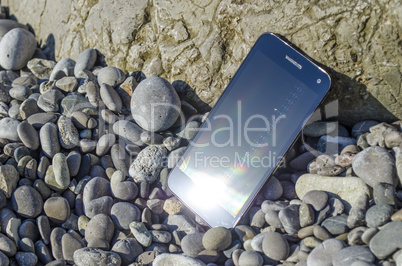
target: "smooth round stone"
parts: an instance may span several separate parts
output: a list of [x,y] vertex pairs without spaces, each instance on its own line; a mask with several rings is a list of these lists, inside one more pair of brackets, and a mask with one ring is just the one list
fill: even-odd
[[114,88],[106,84],[102,84],[100,88],[100,95],[102,100],[108,109],[114,112],[120,112],[122,108],[122,102],[120,96],[119,96]]
[[324,241],[328,239],[332,238],[332,236],[327,229],[319,225],[315,225],[313,229],[313,233],[316,238],[320,240]]
[[19,174],[15,167],[11,165],[1,165],[0,168],[0,189],[4,192],[6,197],[10,198],[13,192],[17,186],[19,179]]
[[303,129],[303,133],[305,136],[314,137],[319,137],[323,135],[327,135],[331,133],[337,129],[338,125],[338,123],[336,122],[316,121],[306,125],[307,126]]
[[266,211],[266,212],[264,217],[266,222],[271,226],[275,228],[283,228],[282,222],[280,221],[279,216],[279,212],[277,211],[271,210]]
[[114,186],[112,186],[112,192],[115,198],[124,201],[129,201],[135,199],[135,198],[138,194],[138,189],[137,185],[133,182],[129,181],[124,181],[119,183],[118,183]]
[[159,145],[150,145],[144,149],[139,153],[137,157],[131,165],[129,171],[130,176],[133,178],[136,183],[147,182],[151,183],[155,181],[158,177],[161,170],[163,161],[166,156],[166,149]]
[[19,28],[15,28],[6,33],[3,37],[0,42],[0,65],[5,69],[18,70],[26,66],[27,62],[31,59],[35,52],[36,48],[36,41],[35,37],[32,33],[25,29]]
[[82,158],[80,153],[76,151],[71,151],[67,156],[66,160],[67,162],[69,172],[72,177],[75,177],[78,173],[81,164],[81,160]]
[[169,243],[172,239],[172,235],[171,233],[167,231],[157,230],[151,230],[149,231],[151,235],[154,242],[161,243]]
[[63,115],[70,117],[73,112],[79,110],[81,110],[87,107],[91,109],[92,106],[86,98],[81,95],[77,94],[69,94],[61,100],[60,104],[60,108]]
[[79,76],[81,71],[86,70],[91,70],[93,67],[96,61],[97,55],[96,50],[92,48],[89,48],[79,54],[81,55],[79,55],[74,68],[74,74],[77,78]]
[[88,241],[87,247],[96,248],[98,248],[104,250],[110,250],[110,246],[108,242],[106,240],[102,239],[94,239],[89,242]]
[[43,205],[43,201],[41,196],[38,191],[33,188],[29,186],[19,186],[14,192],[12,196],[12,204],[13,208],[17,213],[23,217],[28,218],[35,218],[41,213]]
[[[165,79],[158,77],[150,77],[139,83],[139,84],[132,94],[131,107],[131,112],[134,120],[144,129],[153,132],[157,132],[165,130],[171,127],[176,121],[180,113],[181,104],[180,99],[172,85]],[[145,105],[142,103],[148,103]]]
[[52,123],[49,122],[47,123],[41,127],[39,134],[41,146],[43,151],[44,155],[52,159],[54,155],[60,151],[60,146],[58,138],[58,130],[56,125]]
[[193,233],[185,236],[181,241],[181,247],[184,253],[185,254],[192,257],[196,257],[201,251],[205,249],[203,245],[203,241],[204,233]]
[[246,251],[242,253],[241,254],[239,258],[239,263],[238,261],[239,266],[262,266],[264,262],[263,258],[262,257],[258,252],[254,251]]
[[74,260],[74,263],[78,265],[113,265],[120,266],[122,262],[120,257],[117,253],[110,251],[105,251],[101,249],[88,247],[84,247],[86,248],[82,248],[75,251],[73,256]]
[[63,235],[61,240],[62,244],[62,248],[63,258],[68,262],[72,263],[74,259],[74,255],[73,257],[75,251],[86,246],[84,242],[82,241],[80,236],[76,233],[74,233],[70,232]]
[[60,101],[64,98],[64,95],[60,90],[56,89],[50,89],[39,96],[37,103],[38,107],[44,111],[47,112],[59,112],[59,105]]
[[399,147],[402,143],[402,136],[401,132],[392,131],[394,132],[390,132],[386,135],[385,136],[385,146],[389,149],[391,149],[395,147]]
[[145,224],[141,222],[137,221],[134,221],[129,224],[129,226],[130,230],[133,235],[142,246],[147,247],[151,245],[152,241],[152,237],[151,235],[145,226]]
[[1,252],[6,255],[6,256],[11,257],[15,255],[17,251],[17,248],[14,242],[10,238],[5,235],[1,233],[0,234],[0,252]]
[[309,204],[315,209],[313,210],[319,211],[323,209],[327,205],[328,199],[328,195],[325,191],[311,190],[310,189],[303,197],[303,202],[307,203],[305,204]]
[[179,148],[170,152],[168,156],[168,168],[170,169],[174,168],[182,156],[185,152],[187,148],[188,147],[182,147],[180,148]]
[[92,240],[93,239],[104,239],[109,242],[110,242],[113,236],[114,230],[114,226],[113,222],[110,217],[104,214],[98,214],[95,216],[89,221],[85,231],[85,238],[88,242]]
[[349,229],[347,225],[347,216],[336,216],[328,218],[321,223],[322,227],[329,231],[332,235],[340,235],[346,233]]
[[177,199],[173,197],[169,199],[166,199],[163,206],[164,211],[168,213],[169,214],[176,214],[180,213],[183,209],[184,207],[182,203]]
[[22,238],[19,242],[19,246],[21,251],[26,252],[30,252],[34,253],[35,252],[34,243],[31,239],[27,238]]
[[72,149],[77,146],[79,145],[79,136],[78,131],[70,118],[63,115],[58,119],[57,126],[58,124],[58,132],[60,143],[61,146],[66,149]]
[[66,76],[56,81],[55,86],[56,84],[56,87],[65,92],[71,92],[75,91],[78,85],[78,82],[76,78],[74,77],[68,77]]
[[11,97],[17,100],[22,101],[26,100],[32,93],[31,89],[28,87],[23,85],[19,85],[14,87],[9,90],[9,93]]
[[138,145],[142,146],[144,144],[141,140],[141,133],[144,131],[139,126],[132,122],[125,120],[119,120],[113,124],[113,131],[123,139],[135,144]]
[[276,177],[272,176],[269,180],[267,184],[265,186],[263,192],[265,199],[270,200],[275,200],[279,199],[282,195],[283,193],[283,189],[281,184],[277,179]]
[[306,171],[307,167],[310,162],[316,158],[316,157],[313,153],[309,152],[306,152],[302,154],[291,160],[289,164],[291,168],[292,168],[299,171]]
[[15,28],[19,28],[28,29],[27,26],[24,25],[17,22],[17,21],[10,19],[0,19],[0,37],[3,37],[6,33]]
[[49,220],[47,216],[43,215],[42,215],[37,218],[37,224],[39,231],[41,237],[45,244],[49,244],[50,239],[51,231]]
[[0,251],[0,265],[9,265],[9,259],[4,253]]
[[287,233],[292,235],[296,234],[300,230],[299,211],[300,206],[298,205],[290,205],[279,211],[279,215],[278,216],[284,228]]
[[54,155],[52,162],[53,169],[53,173],[55,178],[55,180],[59,186],[63,188],[67,188],[70,184],[70,176],[69,169],[66,156],[62,153],[58,153]]
[[393,213],[393,208],[391,205],[385,204],[381,204],[379,205],[375,205],[368,209],[366,213],[366,218],[367,226],[370,227],[378,227],[383,225],[390,221],[391,217]]
[[330,207],[331,211],[330,216],[336,216],[342,214],[344,211],[344,205],[341,200],[340,200],[337,198],[331,198],[328,200],[328,204]]
[[130,163],[131,158],[133,158],[132,155],[127,154],[123,145],[119,143],[117,143],[112,146],[110,153],[112,161],[112,166],[123,173],[124,177],[128,176],[129,169]]
[[130,203],[126,202],[119,202],[115,204],[114,204],[111,209],[111,217],[115,224],[117,228],[124,230],[130,229],[130,224],[134,221],[140,221],[141,215],[141,211],[134,205]]
[[51,81],[56,80],[56,78],[60,77],[60,72],[64,73],[63,77],[64,76],[73,76],[74,74],[75,61],[69,58],[64,58],[57,62],[56,64],[51,72],[49,80]]
[[148,145],[157,144],[162,144],[163,142],[163,138],[165,138],[161,135],[153,132],[143,131],[140,136],[141,141]]
[[197,230],[194,225],[194,221],[192,220],[188,217],[180,214],[175,214],[177,215],[168,215],[168,216],[162,224],[166,225],[171,232],[175,230],[179,232],[182,232],[186,234],[190,234],[196,232]]
[[156,257],[153,262],[152,265],[156,266],[171,265],[182,265],[201,266],[205,266],[206,264],[199,260],[185,255],[175,254],[164,253],[157,256]]
[[356,139],[349,137],[345,137],[337,136],[333,137],[331,136],[325,135],[320,137],[319,142],[318,140],[317,150],[323,153],[330,154],[339,154],[346,146],[351,145],[356,145]]
[[395,189],[393,185],[385,183],[379,183],[373,188],[374,200],[377,205],[384,204],[394,205],[395,203]]
[[56,122],[58,117],[57,116],[56,114],[48,113],[36,113],[31,115],[30,115],[27,120],[35,129],[39,129],[44,125],[47,123],[54,123]]
[[20,122],[13,118],[8,117],[0,119],[0,138],[3,138],[12,141],[20,141],[20,140],[17,129]]
[[201,124],[197,121],[191,121],[187,123],[184,126],[180,128],[175,132],[177,136],[185,140],[189,140],[188,141],[193,139],[199,130],[199,128]]
[[230,246],[232,239],[232,238],[231,234],[229,230],[223,227],[216,227],[209,229],[204,235],[202,241],[203,246],[208,250],[213,250],[220,251],[225,249]]
[[111,250],[111,251],[116,253],[120,256],[123,265],[129,265],[129,264],[134,262],[137,257],[144,251],[143,249],[137,241],[133,238],[126,238],[128,239],[123,239],[116,242],[113,246]]
[[[19,228],[18,232],[21,239],[25,238],[29,238],[30,239],[34,242],[38,240],[40,238],[40,234],[37,226],[35,222],[34,224],[34,220],[25,220],[21,225]],[[8,209],[3,209],[6,210],[10,210]]]
[[54,197],[47,199],[44,205],[44,211],[47,217],[53,222],[57,224],[60,224],[66,221],[70,215],[70,207],[68,202],[65,198],[61,197]]
[[116,139],[115,135],[110,133],[102,136],[98,141],[96,148],[96,153],[98,156],[102,156],[106,154],[115,143]]
[[380,123],[374,120],[365,120],[357,123],[353,126],[351,134],[352,134],[352,137],[357,138],[362,134],[370,132],[369,128],[376,125]]
[[110,186],[110,182],[104,178],[100,177],[94,177],[86,184],[84,189],[83,196],[83,204],[85,205],[94,199],[99,198],[104,196],[108,196],[111,197],[112,195]]
[[305,227],[314,223],[315,217],[315,213],[312,207],[308,204],[304,202],[300,205],[299,212],[299,217],[300,225],[301,227]]
[[271,259],[276,260],[285,260],[289,255],[290,250],[289,245],[286,239],[281,234],[274,232],[267,232],[263,240],[262,245],[262,249],[265,255]]
[[101,213],[104,214],[109,215],[114,202],[113,203],[113,199],[109,196],[104,196],[92,200],[84,204],[84,211],[86,216],[90,218],[92,218],[96,215]]
[[374,256],[368,247],[358,246],[351,246],[343,249],[336,253],[334,257],[332,262],[334,266],[352,265],[353,263],[358,261],[362,261],[370,263],[374,263],[375,258]]
[[251,246],[254,251],[263,252],[262,246],[263,240],[268,233],[269,232],[258,233],[254,238],[251,239]]
[[332,265],[332,261],[334,257],[339,251],[345,247],[345,243],[340,240],[336,239],[329,239],[320,244],[312,250],[307,259],[307,265],[315,266]]
[[37,150],[40,144],[39,139],[39,135],[38,133],[33,126],[26,121],[22,121],[18,126],[17,129],[18,135],[25,146],[32,150]]
[[38,261],[38,258],[34,253],[30,252],[17,252],[15,256],[15,258],[18,264],[21,265],[36,265]]
[[402,248],[402,221],[396,221],[387,224],[377,233],[372,237],[369,243],[370,250],[377,258],[382,259],[386,258],[397,250]]
[[374,146],[365,149],[359,153],[355,155],[352,165],[354,172],[370,186],[373,187],[378,183],[394,184],[395,166],[395,161],[391,154],[384,148],[378,146]]
[[288,206],[289,205],[287,202],[283,201],[276,201],[266,200],[261,204],[261,208],[264,213],[266,213],[271,210],[274,211],[279,211]]
[[312,174],[305,174],[300,176],[296,183],[295,189],[298,197],[302,199],[307,192],[314,190],[324,191],[328,193],[332,193],[338,195],[342,201],[346,210],[349,211],[351,207],[354,203],[357,197],[363,194],[370,195],[370,191],[368,187],[365,182],[361,179],[356,177],[330,177]]
[[113,67],[108,66],[101,69],[98,73],[97,78],[99,85],[106,84],[114,88],[116,86],[123,82],[125,79],[125,75],[123,71],[121,69]]

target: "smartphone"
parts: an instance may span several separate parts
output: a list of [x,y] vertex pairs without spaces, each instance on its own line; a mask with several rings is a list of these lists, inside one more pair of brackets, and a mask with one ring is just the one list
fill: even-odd
[[168,178],[168,187],[182,202],[211,227],[219,226],[233,228],[250,206],[260,190],[277,168],[285,154],[295,141],[303,127],[328,92],[331,84],[330,76],[320,67],[295,49],[281,38],[273,33],[267,33],[260,36],[200,128],[176,166],[171,171]]

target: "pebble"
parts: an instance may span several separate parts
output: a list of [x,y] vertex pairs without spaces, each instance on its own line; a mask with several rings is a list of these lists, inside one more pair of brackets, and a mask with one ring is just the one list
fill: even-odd
[[32,33],[25,29],[20,28],[16,28],[9,31],[1,38],[0,45],[0,64],[4,69],[13,70],[19,70],[26,66],[27,62],[31,59],[35,52],[37,43],[35,37]]
[[139,126],[132,122],[125,120],[119,120],[113,124],[113,131],[121,138],[127,141],[137,145],[141,146],[144,144],[141,140],[140,136],[143,131]]
[[38,217],[36,221],[37,221],[37,225],[39,232],[40,236],[41,236],[43,241],[45,244],[49,244],[50,240],[51,233],[51,229],[48,217],[44,215],[42,215]]
[[0,251],[4,254],[9,257],[13,257],[16,254],[17,250],[16,244],[9,238],[5,235],[1,233],[0,234]]
[[9,95],[13,98],[19,101],[23,101],[27,99],[32,93],[31,89],[27,86],[23,85],[19,85],[14,87],[9,90]]
[[74,76],[78,77],[80,76],[80,72],[84,70],[91,70],[93,67],[96,61],[97,55],[96,50],[91,48],[89,48],[81,52],[76,61],[76,63],[74,67]]
[[102,86],[102,84],[106,84],[114,88],[125,80],[125,75],[123,71],[121,69],[113,67],[108,66],[103,68],[99,71],[97,76],[97,80],[100,86]]
[[391,222],[386,225],[377,233],[370,239],[369,246],[371,251],[378,259],[383,259],[387,257],[396,251],[402,248],[402,221],[394,221],[396,222]]
[[123,239],[116,242],[113,246],[111,250],[113,252],[114,252],[120,256],[123,265],[128,265],[132,263],[134,263],[135,260],[144,250],[134,238],[126,238],[128,239]]
[[196,257],[201,251],[205,249],[203,242],[204,233],[191,233],[193,234],[188,234],[182,238],[181,243],[181,247],[184,253],[185,254],[192,257]]
[[161,243],[169,243],[171,241],[172,237],[171,233],[166,231],[158,230],[151,230],[149,231],[151,235],[154,242]]
[[79,135],[78,131],[70,118],[63,115],[58,119],[57,126],[58,124],[58,132],[60,143],[61,146],[65,149],[72,149],[77,146],[79,145]]
[[[140,127],[151,132],[157,132],[165,130],[171,127],[176,121],[179,115],[181,104],[179,97],[171,84],[165,79],[157,77],[151,77],[141,81],[132,94],[131,107],[131,111],[133,118]],[[141,103],[147,102],[146,106]]]
[[49,79],[51,73],[53,69],[56,64],[57,63],[51,60],[47,60],[42,58],[34,58],[29,61],[28,60],[27,66],[30,71],[39,79]]
[[210,250],[215,250],[219,251],[224,250],[229,247],[232,241],[232,237],[230,231],[227,229],[223,227],[215,227],[208,230],[203,237],[202,242],[205,249]]
[[87,242],[91,241],[93,239],[98,239],[96,238],[107,240],[105,241],[110,242],[113,236],[114,230],[114,226],[113,222],[110,217],[104,214],[97,214],[89,221],[85,231],[85,238]]
[[41,213],[43,205],[43,201],[41,196],[38,191],[33,188],[29,186],[19,186],[14,192],[12,196],[12,204],[13,208],[17,213],[23,217],[28,218],[35,218]]
[[355,200],[359,195],[364,194],[370,195],[369,189],[365,182],[361,179],[356,177],[330,177],[318,175],[310,174],[305,174],[300,176],[296,183],[295,187],[298,198],[303,198],[306,193],[312,190],[324,191],[328,193],[332,193],[336,195],[341,199],[344,206],[347,211],[351,208]]
[[17,28],[22,28],[27,29],[27,27],[25,25],[21,24],[14,20],[10,19],[2,19],[5,17],[2,17],[1,21],[0,19],[0,37],[2,37],[8,32],[12,29]]
[[174,168],[179,161],[182,156],[185,152],[187,148],[188,147],[183,147],[176,149],[170,152],[168,156],[168,168],[170,169]]
[[[344,205],[340,199],[333,197],[328,199],[328,204],[330,207],[331,213],[330,211],[330,216],[336,216],[342,214],[344,211]],[[363,194],[366,195],[368,194]]]
[[375,259],[374,255],[372,253],[368,247],[360,246],[351,246],[349,247],[343,248],[343,249],[336,253],[334,257],[332,262],[334,266],[352,265],[354,262],[361,261],[370,263],[374,263]]
[[310,162],[316,158],[316,157],[317,156],[310,152],[307,152],[303,153],[292,160],[291,160],[289,164],[291,168],[292,168],[295,170],[302,171],[306,171],[307,167]]
[[370,227],[379,227],[389,222],[393,213],[393,208],[391,205],[385,204],[378,204],[380,205],[375,205],[369,208],[366,213],[366,218],[367,226]]
[[0,119],[0,138],[3,138],[12,141],[20,141],[20,140],[17,129],[20,123],[19,121],[13,118],[7,117]]
[[327,193],[325,191],[311,190],[310,189],[303,197],[303,202],[307,204],[309,204],[313,207],[315,211],[321,211],[327,205],[328,199],[329,198]]
[[47,123],[41,127],[39,135],[40,137],[40,141],[41,145],[44,155],[52,159],[54,155],[60,151],[60,145],[58,139],[58,131],[57,126],[53,123],[49,122]]
[[131,232],[135,238],[142,246],[147,247],[151,245],[152,241],[152,237],[148,230],[147,229],[144,223],[138,221],[134,221],[129,224],[129,228]]
[[290,205],[279,211],[279,215],[278,216],[286,232],[291,235],[295,235],[300,230],[299,211],[300,206],[298,205]]
[[80,234],[79,236],[75,231],[70,232],[63,235],[61,240],[62,246],[62,252],[64,260],[65,260],[69,263],[73,263],[74,261],[74,252],[79,249],[83,248],[87,245],[81,240]]
[[135,221],[139,222],[141,215],[141,213],[139,209],[134,205],[130,203],[126,202],[118,202],[112,206],[111,211],[110,210],[111,217],[117,227],[118,228],[124,230],[130,229],[130,224]]
[[50,75],[49,80],[52,81],[60,79],[65,76],[73,76],[74,74],[75,61],[69,58],[64,58],[57,62],[52,71]]
[[181,138],[178,138],[170,136],[168,137],[167,137],[163,140],[163,144],[168,151],[171,151],[177,149],[181,144]]
[[64,98],[64,95],[60,90],[56,89],[51,89],[41,94],[38,99],[37,104],[40,109],[46,112],[59,112],[60,107],[59,106],[60,101]]
[[60,224],[66,221],[70,215],[70,206],[68,202],[65,198],[61,197],[54,197],[47,199],[46,202],[45,201],[43,208],[46,215],[53,223]]
[[96,155],[98,156],[102,156],[106,154],[115,143],[116,139],[115,135],[110,133],[102,136],[98,141],[96,147]]
[[162,168],[162,164],[164,159],[166,155],[166,150],[164,147],[157,145],[150,145],[141,151],[131,165],[129,171],[130,176],[133,178],[136,183],[145,182],[151,183],[155,181],[159,175]]
[[353,170],[356,174],[370,186],[374,188],[377,183],[381,183],[394,184],[395,166],[395,161],[391,154],[384,148],[378,146],[366,148],[355,156],[352,164]]
[[270,258],[274,260],[284,260],[289,256],[290,248],[288,243],[284,236],[278,233],[274,232],[267,232],[263,240],[262,245],[262,249],[265,255]]
[[347,216],[346,216],[340,215],[342,216],[336,216],[325,219],[322,223],[321,226],[326,229],[330,233],[333,235],[340,235],[347,232],[349,229],[347,225]]
[[56,84],[56,87],[65,92],[71,92],[75,91],[78,85],[78,82],[76,78],[74,77],[70,77],[66,76],[56,81],[55,86]]
[[254,251],[244,251],[246,252],[242,252],[239,258],[239,263],[238,261],[239,266],[262,266],[264,262],[264,261],[262,257],[258,252]]
[[351,132],[353,137],[357,139],[362,134],[370,132],[370,127],[374,126],[380,123],[374,120],[365,120],[359,122],[354,125]]
[[393,185],[385,183],[379,183],[373,188],[374,200],[377,205],[381,204],[385,204],[394,205],[395,203],[395,189]]
[[337,136],[333,137],[331,136],[325,135],[320,137],[319,142],[318,140],[317,150],[323,153],[330,154],[337,154],[341,152],[346,146],[351,145],[356,145],[356,141],[354,138]]
[[122,102],[119,95],[117,93],[114,89],[114,88],[104,83],[104,84],[101,85],[100,90],[100,96],[102,100],[108,109],[114,112],[120,112],[122,108]]
[[39,135],[38,133],[33,126],[26,121],[22,121],[18,126],[17,129],[18,135],[21,140],[24,144],[27,147],[32,150],[34,150],[38,149],[40,144],[39,139]]
[[35,129],[39,129],[44,125],[47,123],[54,123],[56,122],[58,117],[57,116],[56,114],[48,113],[36,113],[31,115],[30,115],[27,120]]
[[170,254],[167,253],[163,254],[157,255],[153,262],[153,266],[173,265],[182,265],[201,266],[206,266],[206,264],[199,260],[185,255],[175,254]]
[[300,225],[301,227],[305,227],[310,225],[314,223],[315,217],[315,213],[312,207],[308,204],[304,202],[300,205],[299,212],[299,217]]
[[335,122],[320,121],[316,121],[311,123],[310,123],[303,129],[303,133],[305,136],[314,137],[319,137],[323,135],[327,135],[331,133],[337,129],[339,123]]
[[166,199],[163,206],[163,210],[169,214],[173,215],[174,214],[179,214],[184,208],[183,203],[182,205],[181,201],[174,197],[171,198],[167,199]]
[[362,225],[351,230],[348,234],[348,238],[347,238],[349,246],[350,245],[364,245],[362,238],[363,233],[368,229]]
[[113,196],[117,199],[124,201],[128,201],[132,200],[136,198],[138,194],[138,189],[137,185],[133,182],[129,181],[125,181],[121,182],[116,184],[117,185],[112,186],[112,190]]
[[113,201],[112,197],[108,196],[104,196],[92,200],[84,204],[84,212],[87,217],[92,218],[96,215],[101,213],[103,214],[110,215],[111,209],[113,205]]
[[0,188],[4,193],[7,198],[10,198],[13,192],[16,188],[18,184],[19,179],[19,174],[15,167],[11,165],[1,165],[0,168]]
[[74,263],[78,265],[113,265],[120,266],[122,262],[120,256],[116,253],[112,251],[105,251],[101,249],[88,247],[84,247],[75,251],[73,256],[74,260]]
[[335,239],[328,239],[320,244],[312,250],[307,259],[307,265],[311,266],[315,266],[332,265],[332,261],[335,255],[346,246],[345,245],[341,240]]
[[264,188],[263,189],[263,194],[266,200],[275,200],[279,199],[282,195],[283,193],[283,189],[281,184],[277,179],[276,177],[272,176],[266,184]]

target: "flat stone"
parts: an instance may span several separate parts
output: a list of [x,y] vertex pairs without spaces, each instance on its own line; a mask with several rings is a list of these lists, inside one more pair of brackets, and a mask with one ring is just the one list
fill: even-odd
[[48,60],[40,58],[33,58],[27,62],[27,66],[30,71],[39,79],[48,79],[53,69],[56,64],[56,62],[52,60]]
[[300,176],[296,183],[296,193],[299,198],[303,198],[306,193],[313,190],[325,191],[332,197],[339,197],[342,201],[346,210],[350,210],[356,198],[357,197],[362,194],[366,194],[370,196],[370,192],[368,187],[364,181],[359,178],[355,177],[330,177],[318,175],[310,174],[305,174]]
[[135,238],[142,246],[147,247],[151,245],[152,241],[152,237],[148,230],[147,229],[144,223],[138,221],[134,221],[129,224],[129,228],[131,232]]
[[327,193],[325,191],[311,190],[310,189],[303,197],[303,202],[304,202],[311,205],[316,211],[320,211],[327,205],[328,199],[329,198]]
[[3,138],[12,141],[20,141],[20,140],[17,129],[20,122],[17,120],[13,118],[7,117],[0,119],[0,138]]
[[262,248],[265,255],[270,258],[277,261],[281,260],[285,260],[289,255],[290,250],[289,245],[287,241],[281,234],[274,232],[267,232],[263,240],[262,244]]
[[333,235],[340,235],[347,232],[349,229],[347,225],[347,216],[336,216],[328,218],[322,222],[321,226],[327,230]]
[[64,95],[60,90],[56,89],[49,89],[49,90],[40,95],[38,99],[37,104],[39,108],[46,112],[59,112],[60,107],[59,104],[64,97]]
[[319,137],[323,135],[327,135],[331,133],[336,130],[338,126],[337,122],[317,121],[316,121],[306,125],[306,126],[303,130],[303,134],[310,137]]
[[355,124],[352,129],[352,137],[357,138],[362,134],[370,132],[370,127],[374,126],[380,123],[374,120],[365,120]]
[[75,251],[73,256],[74,260],[74,263],[78,265],[113,265],[120,266],[121,264],[121,260],[120,256],[116,253],[111,251],[105,251],[97,248],[85,247],[86,248],[82,248]]
[[4,234],[0,233],[0,252],[4,253],[5,255],[9,257],[13,257],[16,253],[17,252],[17,248],[14,242]]
[[97,78],[99,85],[102,86],[102,84],[106,84],[114,88],[115,87],[120,84],[125,80],[125,74],[121,69],[113,67],[108,66],[103,68],[98,72]]
[[298,205],[290,205],[279,211],[279,216],[278,216],[284,228],[287,233],[292,235],[296,234],[300,230],[299,211],[300,206]]
[[367,226],[370,227],[378,227],[383,225],[390,221],[391,217],[393,213],[393,208],[391,205],[385,204],[381,204],[379,205],[375,205],[369,208],[366,213],[366,218]]
[[33,188],[29,186],[24,185],[17,188],[14,192],[12,196],[12,204],[13,208],[17,213],[23,217],[28,218],[35,218],[42,212],[43,202],[42,198],[38,191]]
[[60,146],[58,138],[58,129],[56,125],[50,122],[47,123],[41,127],[39,134],[41,146],[43,151],[44,155],[52,159],[54,155],[60,151]]
[[304,202],[304,203],[301,204],[299,210],[299,217],[300,225],[301,227],[305,227],[314,223],[315,217],[315,213],[312,207],[308,204]]
[[114,112],[120,112],[122,108],[122,102],[119,96],[114,88],[104,83],[100,86],[100,95],[102,100],[108,109]]
[[331,136],[325,135],[320,137],[319,142],[318,140],[317,150],[323,153],[330,154],[339,154],[346,146],[351,145],[356,145],[356,141],[354,138],[337,136],[333,137]]
[[376,183],[381,183],[394,184],[395,180],[395,161],[391,154],[384,148],[378,146],[366,148],[355,156],[352,165],[354,172],[371,187],[375,187]]
[[141,146],[144,144],[140,138],[141,134],[144,130],[141,128],[136,124],[132,122],[125,120],[119,120],[113,124],[113,130],[117,135],[125,140],[137,145]]
[[337,253],[335,255],[332,262],[334,266],[352,265],[353,263],[357,261],[361,261],[369,263],[374,263],[375,259],[374,255],[373,254],[368,247],[358,246],[351,246],[345,248],[341,250]]
[[377,233],[372,237],[369,243],[370,249],[376,257],[380,259],[384,259],[393,253],[397,250],[402,248],[402,221],[396,221],[387,224]]
[[156,257],[153,262],[153,266],[173,265],[184,265],[201,266],[205,266],[206,264],[199,260],[185,255],[174,254],[170,254],[164,253],[166,254],[161,254]]
[[312,250],[307,259],[307,265],[312,266],[317,266],[332,265],[332,261],[335,255],[346,246],[345,245],[341,240],[335,239],[329,239],[320,244]]
[[19,179],[19,174],[14,166],[10,165],[1,165],[0,168],[0,188],[4,193],[7,198],[10,198],[13,192],[17,186]]

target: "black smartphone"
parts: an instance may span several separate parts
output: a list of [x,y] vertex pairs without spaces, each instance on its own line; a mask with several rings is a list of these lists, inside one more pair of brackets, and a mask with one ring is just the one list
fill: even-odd
[[284,156],[296,139],[308,119],[313,113],[329,90],[331,82],[329,75],[321,68],[278,36],[272,33],[267,33],[260,36],[229,84],[213,108],[176,166],[170,173],[168,180],[168,187],[179,199],[211,227],[220,226],[228,228],[234,227],[253,201],[259,191],[276,169]]

